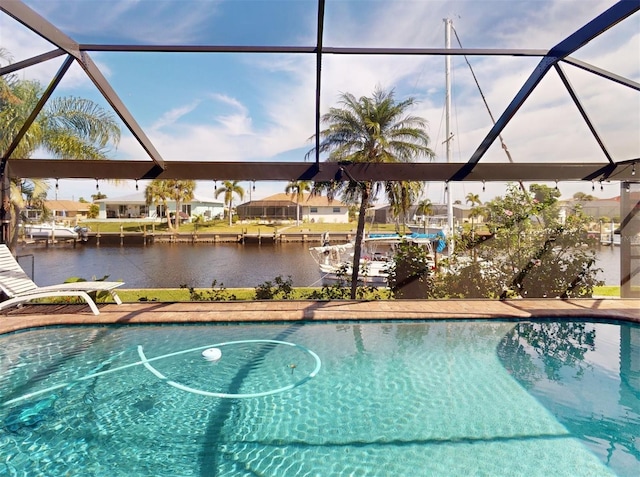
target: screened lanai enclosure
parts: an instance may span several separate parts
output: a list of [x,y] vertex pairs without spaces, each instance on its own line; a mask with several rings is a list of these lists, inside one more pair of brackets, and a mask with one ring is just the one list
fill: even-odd
[[[46,179],[62,186],[86,182],[94,189],[108,181],[143,185],[154,179],[194,180],[213,190],[214,181],[244,181],[260,185],[305,181],[313,183],[418,181],[428,191],[440,190],[447,201],[473,191],[501,194],[512,185],[548,184],[548,188],[617,198],[619,205],[621,296],[640,296],[640,152],[640,0],[482,1],[410,1],[388,2],[361,0],[234,1],[0,0],[0,113],[0,145],[3,205],[1,242],[7,242],[10,232],[11,183],[17,179]],[[416,98],[411,114],[427,119],[433,157],[411,162],[331,162],[321,146],[324,115],[340,104],[340,95],[348,92],[357,97],[370,95],[377,88],[392,91],[397,99]],[[52,111],[69,98],[86,98],[112,115],[121,130],[119,141],[97,145],[104,159],[81,160],[59,144],[28,143],[44,131],[42,120],[58,121]],[[530,256],[535,266],[554,245],[554,236]],[[12,93],[31,84],[29,100]],[[574,270],[571,282],[580,282],[580,272]]]

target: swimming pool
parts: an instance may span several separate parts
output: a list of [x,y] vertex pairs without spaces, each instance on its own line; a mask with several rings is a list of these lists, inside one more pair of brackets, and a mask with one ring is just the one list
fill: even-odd
[[[529,476],[636,475],[640,460],[640,326],[631,324],[572,321],[548,322],[445,321],[441,322],[355,322],[303,324],[68,327],[41,329],[0,336],[0,475],[191,476],[396,476],[525,475]],[[222,356],[216,361],[205,359],[202,351],[217,348]]]

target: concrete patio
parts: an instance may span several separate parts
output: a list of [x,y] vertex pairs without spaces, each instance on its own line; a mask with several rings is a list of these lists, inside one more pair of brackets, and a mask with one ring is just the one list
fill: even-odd
[[57,325],[184,323],[225,322],[316,321],[462,319],[513,319],[558,318],[582,318],[596,320],[620,320],[640,323],[640,299],[526,299],[508,301],[486,300],[427,300],[351,301],[344,300],[322,301],[271,301],[199,302],[165,303],[153,302],[114,304],[99,304],[100,315],[94,316],[86,304],[27,305],[5,311],[0,317],[0,334],[35,327]]

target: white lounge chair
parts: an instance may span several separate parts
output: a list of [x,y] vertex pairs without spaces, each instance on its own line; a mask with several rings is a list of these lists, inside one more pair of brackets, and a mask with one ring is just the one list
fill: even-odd
[[125,283],[123,282],[90,281],[67,283],[56,285],[40,287],[33,282],[20,266],[6,245],[0,243],[0,289],[9,299],[0,303],[0,310],[38,298],[76,296],[83,298],[87,303],[95,315],[99,315],[99,311],[94,301],[88,293],[95,292],[108,291],[118,305],[123,303],[114,290]]

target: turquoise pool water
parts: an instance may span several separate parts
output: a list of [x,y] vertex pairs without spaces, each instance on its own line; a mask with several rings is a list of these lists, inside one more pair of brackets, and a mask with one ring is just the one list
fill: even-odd
[[[41,329],[0,336],[0,475],[185,476],[565,476],[636,476],[640,467],[640,327],[628,324],[576,322],[450,322],[329,323],[307,324],[80,327]],[[222,352],[219,361],[206,361],[201,352],[214,346]]]

